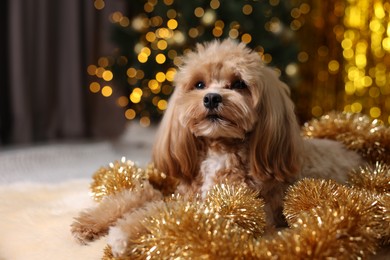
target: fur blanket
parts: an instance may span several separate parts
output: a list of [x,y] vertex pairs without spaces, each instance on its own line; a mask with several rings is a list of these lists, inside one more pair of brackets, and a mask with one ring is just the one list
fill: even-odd
[[71,235],[69,226],[72,222],[73,217],[82,209],[89,207],[94,203],[89,194],[89,188],[90,180],[73,180],[57,184],[19,183],[4,186],[0,186],[0,260],[50,259],[63,260],[76,259],[101,259],[103,250],[106,243],[104,238],[87,246],[82,246],[77,243]]

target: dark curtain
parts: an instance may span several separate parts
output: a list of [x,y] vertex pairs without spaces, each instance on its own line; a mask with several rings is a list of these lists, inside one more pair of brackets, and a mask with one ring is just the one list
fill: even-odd
[[[88,91],[89,81],[86,69],[89,64],[96,64],[98,57],[112,52],[113,46],[109,43],[110,27],[108,20],[110,10],[104,9],[98,12],[93,5],[93,1],[67,0],[7,0],[2,2],[2,20],[2,24],[5,41],[2,45],[1,57],[6,68],[1,72],[3,77],[0,88],[0,144],[12,144],[40,142],[62,139],[78,139],[87,137],[102,138],[111,138],[120,134],[124,128],[125,121],[122,110],[116,106],[116,96],[105,98],[98,94],[93,94]],[[112,4],[112,8],[118,7]],[[119,96],[119,92],[114,93]]]

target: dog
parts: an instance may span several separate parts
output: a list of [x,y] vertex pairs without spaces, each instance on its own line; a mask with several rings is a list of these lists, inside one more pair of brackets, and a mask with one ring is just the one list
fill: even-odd
[[[294,105],[290,97],[289,87],[279,79],[276,72],[264,64],[259,54],[248,48],[245,44],[228,39],[223,41],[214,41],[197,45],[196,50],[185,55],[175,77],[175,88],[157,132],[152,158],[157,169],[179,180],[177,193],[191,195],[200,194],[204,197],[214,185],[223,182],[244,184],[257,191],[265,201],[266,220],[268,226],[277,227],[287,225],[282,213],[285,190],[296,181],[305,177],[331,179],[344,183],[347,179],[348,173],[364,164],[364,160],[356,152],[348,150],[339,142],[329,140],[305,139],[300,135],[300,127],[294,111]],[[141,227],[137,224],[142,218],[151,213],[164,198],[160,191],[147,187],[141,192],[126,192],[109,197],[95,208],[82,212],[72,225],[72,233],[82,242],[87,242],[109,232],[108,241],[115,256],[123,254],[131,235],[139,232]],[[152,202],[151,206],[144,206]]]

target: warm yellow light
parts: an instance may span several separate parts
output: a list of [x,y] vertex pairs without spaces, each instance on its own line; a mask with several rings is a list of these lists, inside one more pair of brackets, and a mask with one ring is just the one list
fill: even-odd
[[247,4],[243,6],[242,10],[243,14],[248,15],[250,15],[252,13],[253,9],[253,7],[249,4]]
[[219,27],[215,27],[212,32],[215,37],[219,37],[223,34],[223,30]]
[[356,64],[359,68],[364,68],[366,66],[367,62],[366,55],[362,54],[359,54],[355,56],[355,60]]
[[165,77],[166,75],[166,80],[172,82],[174,79],[174,77],[176,73],[176,69],[172,68],[167,71]]
[[137,71],[136,69],[131,67],[131,69],[130,67],[127,71],[127,76],[130,78],[134,78],[136,75]]
[[168,19],[167,26],[168,28],[172,30],[176,29],[178,25],[178,22],[174,19],[170,19],[169,21]]
[[126,107],[128,105],[129,101],[129,100],[126,96],[122,96],[118,98],[117,101],[118,106],[122,107]]
[[381,109],[378,107],[372,107],[370,110],[370,115],[372,118],[376,118],[380,117],[381,113]]
[[[383,48],[387,51],[390,51],[390,37],[387,37],[383,39],[382,44]],[[390,29],[390,25],[389,23],[389,27]]]
[[107,67],[109,62],[108,63],[108,59],[106,57],[102,57],[98,59],[98,65],[101,67]]
[[87,73],[92,76],[96,74],[96,69],[98,68],[94,65],[89,65],[87,68]]
[[343,51],[343,55],[345,59],[349,60],[353,58],[354,56],[354,51],[351,49],[347,49]]
[[208,9],[210,10],[207,10],[204,14],[201,19],[202,23],[206,25],[210,25],[210,24],[214,23],[215,19],[216,19],[216,15],[214,10]]
[[171,31],[168,30],[170,29],[164,28],[159,28],[156,32],[157,37],[162,38],[169,38],[171,35]]
[[149,79],[148,86],[151,90],[155,90],[159,88],[159,84],[157,80],[152,80],[154,79],[150,80]]
[[239,33],[237,29],[231,29],[229,32],[229,37],[233,39],[236,39],[238,37]]
[[102,76],[105,71],[105,69],[101,67],[98,67],[96,70],[96,76],[100,78],[102,78]]
[[269,63],[272,61],[272,56],[269,54],[264,54],[262,57],[263,61],[268,64]]
[[100,10],[104,8],[105,6],[105,4],[103,0],[95,0],[94,5],[96,9]]
[[252,38],[252,36],[250,34],[246,33],[242,35],[241,38],[242,42],[246,43],[247,44],[251,42]]
[[125,117],[129,120],[131,120],[135,118],[136,114],[136,112],[132,109],[127,109],[125,112]]
[[351,39],[347,38],[343,40],[341,44],[344,50],[345,49],[350,49],[352,47],[352,43],[353,44]]
[[131,94],[130,93],[130,98],[131,102],[135,104],[140,102],[141,100],[142,94],[143,96],[143,91],[139,88],[135,88]]
[[129,18],[127,17],[122,17],[122,18],[119,23],[122,27],[126,27],[129,26],[130,22]]
[[115,23],[117,23],[122,19],[123,15],[121,12],[117,11],[118,12],[114,12],[111,16],[111,21]]
[[174,0],[164,0],[164,4],[168,6],[173,4]]
[[362,111],[362,107],[363,108],[361,103],[357,102],[356,102],[352,104],[350,108],[351,110],[351,112],[356,113],[360,113]]
[[375,98],[379,97],[381,93],[380,94],[380,89],[377,87],[371,87],[369,91],[369,93],[370,97]]
[[292,64],[287,65],[285,70],[287,75],[291,76],[295,76],[296,75],[298,71],[298,66],[294,63],[290,63]]
[[155,59],[158,64],[162,64],[165,63],[166,59],[165,55],[160,53],[161,54],[157,54],[155,58]]
[[165,81],[166,80],[166,76],[165,75],[163,72],[158,72],[156,75],[156,80],[161,83]]
[[168,46],[167,41],[163,40],[159,40],[157,43],[157,45],[158,49],[163,50],[165,50],[167,47]]
[[167,17],[171,19],[172,19],[176,18],[177,14],[176,10],[172,9],[169,9],[167,12]]
[[194,12],[195,16],[199,18],[203,16],[204,14],[204,9],[202,7],[198,7],[196,8],[195,8]]
[[147,53],[146,55],[144,52],[142,52],[138,54],[138,61],[142,63],[146,63],[148,59]]
[[219,0],[211,0],[210,5],[211,8],[214,9],[218,9],[220,6],[220,4]]
[[178,44],[179,44],[179,45],[184,43],[186,39],[184,35],[181,31],[178,31],[176,30],[173,37],[174,41]]
[[339,70],[339,66],[340,68],[339,62],[336,60],[331,60],[328,64],[328,69],[330,73],[334,74],[338,72]]
[[147,13],[153,12],[154,8],[154,6],[149,2],[148,2],[144,4],[144,8],[145,12],[149,12]]
[[89,87],[89,88],[92,93],[96,93],[100,91],[101,88],[99,83],[95,82],[92,82]]
[[310,9],[311,9],[309,4],[305,3],[304,3],[300,5],[300,9],[299,7],[301,13],[305,14],[309,13]]
[[154,27],[160,27],[162,25],[163,21],[162,17],[160,16],[155,16],[151,18],[150,21],[151,25]]
[[199,32],[197,28],[191,28],[188,33],[188,35],[192,38],[196,38],[199,34]]
[[144,72],[141,70],[137,70],[136,74],[136,78],[139,79],[143,79],[144,77]]
[[111,71],[107,70],[104,72],[103,71],[102,78],[106,81],[111,81],[113,78],[113,73]]
[[154,32],[148,32],[145,36],[146,40],[149,42],[153,42],[156,38],[156,36]]
[[371,77],[367,76],[363,77],[363,86],[368,87],[372,85],[373,81]]
[[321,107],[319,106],[314,106],[312,109],[312,115],[315,117],[320,117],[323,113],[323,111]]
[[145,55],[150,56],[151,55],[151,51],[150,48],[146,47],[143,47],[141,50],[141,52],[147,54]]
[[150,124],[150,118],[145,116],[141,118],[140,121],[140,125],[143,127],[148,127]]
[[174,50],[169,50],[168,53],[168,57],[173,60],[177,55],[177,52]]
[[166,100],[162,100],[158,101],[157,105],[158,109],[162,110],[166,110],[168,104]]
[[221,29],[224,28],[225,25],[223,21],[221,20],[217,20],[214,25],[216,26],[214,27],[220,27]]
[[133,90],[133,94],[134,93],[137,95],[142,96],[143,94],[143,93],[142,89],[138,88],[134,88]]
[[309,58],[309,55],[305,52],[303,51],[299,53],[298,56],[298,61],[302,63],[307,62]]
[[101,91],[103,96],[106,97],[108,97],[112,95],[113,91],[111,87],[109,86],[104,86]]

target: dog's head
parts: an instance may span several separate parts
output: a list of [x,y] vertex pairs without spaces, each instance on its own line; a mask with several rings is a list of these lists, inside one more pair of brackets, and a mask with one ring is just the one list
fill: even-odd
[[230,40],[226,40],[222,42],[216,41],[202,45],[197,45],[196,51],[188,54],[183,58],[183,63],[175,77],[176,88],[170,100],[168,108],[160,125],[153,153],[153,158],[157,168],[167,173],[183,179],[189,181],[198,173],[200,161],[199,154],[205,148],[201,140],[226,138],[235,139],[248,139],[250,146],[250,168],[253,174],[261,180],[275,178],[281,181],[296,173],[299,167],[299,152],[301,144],[301,140],[292,102],[289,97],[289,88],[279,80],[274,71],[264,66],[259,55],[247,48],[244,44]]

